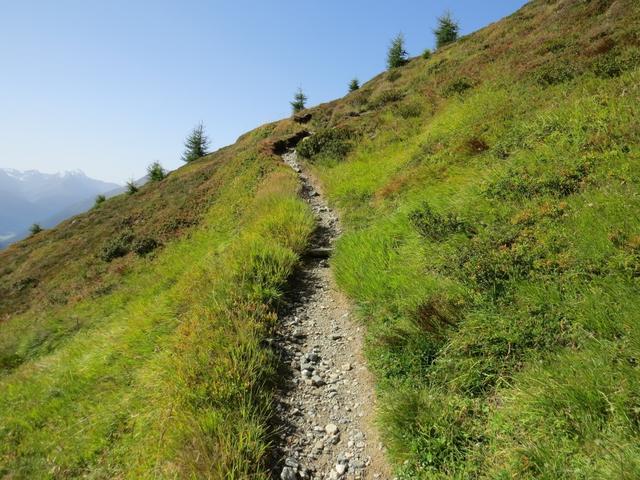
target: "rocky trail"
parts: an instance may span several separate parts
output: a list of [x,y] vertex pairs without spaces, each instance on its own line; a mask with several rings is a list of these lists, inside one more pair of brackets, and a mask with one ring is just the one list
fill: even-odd
[[280,427],[279,458],[274,468],[274,477],[284,480],[307,479],[390,479],[385,466],[383,448],[377,439],[371,425],[375,401],[372,382],[361,355],[363,330],[356,324],[348,303],[334,286],[328,261],[334,241],[340,234],[339,220],[333,211],[328,207],[311,176],[302,170],[294,150],[283,155],[283,160],[298,173],[302,186],[302,195],[312,208],[318,222],[311,246],[290,286],[286,299],[287,306],[282,313],[275,342],[285,370],[277,405]]

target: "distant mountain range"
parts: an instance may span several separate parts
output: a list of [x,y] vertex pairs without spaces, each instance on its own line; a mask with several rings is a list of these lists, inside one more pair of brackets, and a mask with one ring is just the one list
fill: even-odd
[[92,206],[96,196],[101,193],[110,196],[123,192],[123,186],[90,178],[80,171],[75,171],[53,174],[47,174],[34,170],[22,171],[0,168],[0,248],[27,236],[29,227],[35,222],[46,228],[54,226],[64,219],[85,211]]

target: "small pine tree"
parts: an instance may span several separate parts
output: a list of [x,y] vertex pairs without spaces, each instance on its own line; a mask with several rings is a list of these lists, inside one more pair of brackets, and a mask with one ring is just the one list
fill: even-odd
[[208,153],[209,140],[204,131],[204,125],[201,123],[195,127],[187,138],[184,143],[185,147],[185,151],[182,156],[182,160],[188,163],[202,157]]
[[303,92],[300,87],[294,96],[294,101],[290,102],[294,114],[299,112],[305,108],[305,104],[308,98]]
[[427,60],[431,58],[432,54],[432,52],[429,48],[425,49],[422,55],[423,58]]
[[44,230],[43,229],[38,223],[33,223],[29,230],[32,236],[37,234]]
[[437,49],[441,47],[454,42],[458,39],[459,29],[458,23],[454,20],[450,12],[446,12],[445,14],[438,18],[438,26],[434,31],[436,38]]
[[150,181],[154,181],[155,182],[163,180],[166,176],[166,172],[159,162],[155,161],[152,164],[148,166],[147,170],[148,176]]
[[139,189],[138,187],[133,180],[131,180],[126,183],[126,191],[128,195],[132,195],[136,193]]
[[357,78],[355,78],[351,80],[349,84],[349,92],[353,92],[359,89],[361,87]]
[[405,49],[404,37],[401,32],[393,39],[389,48],[388,53],[387,60],[387,64],[389,69],[400,67],[406,64],[407,60],[407,53]]
[[95,203],[94,206],[96,207],[105,202],[106,200],[106,196],[101,194],[99,195],[97,195],[95,199]]

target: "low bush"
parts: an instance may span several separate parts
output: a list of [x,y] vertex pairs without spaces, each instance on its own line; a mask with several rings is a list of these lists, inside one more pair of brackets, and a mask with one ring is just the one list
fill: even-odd
[[532,170],[528,168],[510,168],[496,179],[489,183],[485,191],[487,196],[491,198],[508,199],[529,199],[537,196],[548,195],[563,197],[577,192],[583,187],[592,168],[592,162],[585,159],[573,164],[555,169],[546,169],[542,172]]
[[558,53],[566,49],[568,45],[564,39],[554,38],[555,39],[548,40],[543,43],[540,49],[541,53]]
[[103,261],[108,262],[126,255],[130,252],[133,240],[133,236],[128,233],[122,233],[111,239],[105,243],[101,250],[100,257]]
[[625,72],[640,65],[640,50],[634,49],[625,52],[621,52],[614,50],[605,55],[601,56],[593,63],[592,68],[593,72],[600,78],[614,78],[619,76]]
[[422,110],[422,106],[420,103],[413,101],[415,102],[407,102],[399,104],[395,107],[394,111],[401,117],[405,119],[414,118],[420,117]]
[[569,82],[578,74],[576,68],[570,64],[557,62],[545,65],[539,68],[534,74],[535,82],[544,87]]
[[386,80],[392,83],[399,79],[402,75],[399,69],[391,69],[386,75]]
[[451,213],[442,215],[434,211],[427,202],[423,202],[421,206],[410,213],[409,218],[412,224],[424,238],[435,241],[440,241],[453,234],[462,233],[470,235],[475,232],[474,228],[457,216]]
[[321,158],[342,159],[348,154],[352,147],[352,134],[351,130],[344,128],[333,128],[319,131],[298,144],[297,151],[299,155],[315,162]]
[[13,289],[18,292],[22,292],[23,291],[35,287],[39,283],[37,279],[32,277],[27,277],[21,279],[13,284]]
[[371,99],[370,106],[373,108],[380,108],[386,105],[400,100],[404,97],[404,93],[398,90],[392,89],[383,91]]
[[135,240],[132,244],[132,251],[141,256],[147,255],[156,249],[160,246],[159,242],[153,238],[147,237]]
[[449,97],[457,94],[461,94],[474,87],[469,79],[463,78],[459,79],[455,80],[445,87],[443,91],[443,96]]

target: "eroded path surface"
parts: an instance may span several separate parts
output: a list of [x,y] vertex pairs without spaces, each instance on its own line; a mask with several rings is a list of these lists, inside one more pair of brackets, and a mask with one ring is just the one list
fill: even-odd
[[362,331],[353,318],[349,305],[333,285],[327,258],[334,242],[341,232],[338,218],[328,207],[309,175],[301,169],[293,150],[283,156],[283,160],[298,173],[302,184],[302,196],[310,204],[317,219],[317,226],[309,253],[305,258],[288,295],[288,307],[281,317],[276,341],[284,365],[289,367],[284,376],[277,406],[281,424],[281,432],[279,449],[280,461],[276,467],[275,476],[284,480],[305,479],[388,479],[381,445],[370,427],[375,403],[372,382],[361,355]]

